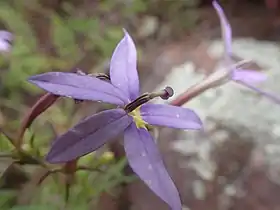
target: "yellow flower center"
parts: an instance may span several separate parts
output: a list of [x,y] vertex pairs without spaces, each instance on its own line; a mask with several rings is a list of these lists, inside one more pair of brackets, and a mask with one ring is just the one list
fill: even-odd
[[128,114],[133,117],[133,119],[137,127],[138,128],[142,128],[147,129],[147,127],[145,127],[149,124],[143,120],[140,113],[140,107],[137,108],[131,112],[129,113]]

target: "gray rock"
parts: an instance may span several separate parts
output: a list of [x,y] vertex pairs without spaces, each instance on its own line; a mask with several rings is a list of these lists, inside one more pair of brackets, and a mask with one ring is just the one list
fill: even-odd
[[[214,161],[213,152],[215,149],[229,140],[230,131],[234,131],[239,137],[241,141],[246,139],[253,142],[254,149],[250,155],[250,164],[260,164],[260,162],[268,166],[267,176],[278,185],[280,178],[280,105],[274,103],[250,90],[243,87],[233,81],[218,88],[210,90],[186,104],[184,106],[192,109],[196,111],[204,122],[205,129],[203,132],[191,131],[192,132],[181,131],[173,146],[175,150],[187,156],[191,156],[191,159],[181,164],[185,167],[191,167],[203,180],[210,180],[214,179],[217,169],[217,162]],[[258,41],[251,39],[235,39],[233,45],[233,50],[236,55],[245,59],[251,59],[259,65],[263,66],[268,77],[267,81],[257,85],[259,88],[280,94],[280,47],[275,43]],[[200,74],[194,72],[194,67],[191,61],[187,61],[183,65],[175,67],[162,83],[156,89],[160,89],[168,85],[174,88],[176,94],[173,98],[182,93],[189,87],[202,79],[204,75]],[[223,50],[221,41],[215,41],[210,43],[209,52],[213,57],[221,57]],[[226,128],[216,130],[220,121]],[[226,190],[226,192],[231,194],[233,190]],[[166,103],[158,99],[157,103]]]

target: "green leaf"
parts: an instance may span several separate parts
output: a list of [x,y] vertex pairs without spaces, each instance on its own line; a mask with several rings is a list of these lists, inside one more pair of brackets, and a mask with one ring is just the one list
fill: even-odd
[[0,209],[1,209],[5,210],[4,209],[9,207],[11,200],[12,199],[16,196],[16,192],[15,191],[7,190],[3,191],[5,190],[1,190],[0,193]]
[[54,14],[51,21],[52,25],[52,33],[53,31],[52,37],[54,44],[56,47],[59,54],[62,58],[67,58],[71,60],[69,61],[76,61],[78,57],[79,53],[79,49],[76,44],[75,35],[73,31],[67,26],[67,22],[57,15]]
[[118,178],[124,176],[122,173],[122,172],[124,168],[127,164],[127,159],[125,158],[122,159],[117,162],[117,163],[112,166],[103,174],[102,173],[97,181],[96,179],[96,183],[98,183],[98,185],[95,185],[94,190],[96,196],[99,197],[102,192],[107,191],[108,191],[118,184],[122,183],[116,180],[120,179]]

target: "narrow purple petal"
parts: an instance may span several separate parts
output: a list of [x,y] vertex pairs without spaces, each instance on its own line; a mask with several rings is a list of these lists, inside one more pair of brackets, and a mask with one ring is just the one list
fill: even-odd
[[94,115],[87,118],[75,126],[67,132],[54,140],[51,149],[46,158],[47,161],[53,163],[60,163],[72,160],[96,150],[117,135],[122,132],[132,123],[133,119],[129,116],[126,113],[123,109],[113,109],[111,110],[107,110]]
[[264,73],[255,71],[253,70],[242,69],[238,69],[232,72],[232,79],[238,81],[242,81],[248,83],[257,83],[262,82],[267,79],[266,75]]
[[115,49],[111,59],[110,68],[110,73],[111,83],[119,88],[132,100],[136,99],[139,95],[139,81],[137,69],[137,53],[135,45],[132,39],[128,33],[124,30],[125,35],[119,43]]
[[128,103],[128,99],[120,90],[109,83],[101,80],[94,77],[83,75],[79,75],[74,73],[54,72],[50,72],[37,75],[33,76],[29,78],[29,82],[30,82],[49,92],[56,95],[69,97],[80,100],[85,100],[102,101],[108,103],[119,105],[124,105]]
[[133,170],[146,184],[152,191],[170,206],[172,210],[182,210],[182,206],[179,194],[177,189],[174,183],[168,173],[166,169],[160,154],[154,141],[148,131],[142,128],[138,130],[136,126],[133,122],[125,131],[124,136],[124,146],[128,161],[130,165]]
[[270,93],[266,91],[260,89],[252,85],[251,84],[244,81],[237,81],[237,83],[242,85],[252,90],[269,99],[278,104],[280,104],[280,97],[279,97],[272,93]]
[[144,104],[141,108],[141,115],[143,120],[148,123],[152,125],[164,126],[173,128],[186,129],[198,129],[202,128],[202,123],[200,119],[197,114],[193,111],[189,109],[170,105],[160,104]]
[[222,8],[216,0],[214,0],[212,3],[212,4],[216,11],[219,17],[222,31],[222,36],[224,43],[225,52],[227,56],[230,56],[232,53],[232,32],[231,27],[226,17]]

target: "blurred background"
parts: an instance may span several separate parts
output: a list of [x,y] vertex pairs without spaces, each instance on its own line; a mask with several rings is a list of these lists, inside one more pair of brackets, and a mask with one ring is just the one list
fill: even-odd
[[[0,62],[0,129],[6,133],[0,135],[0,209],[28,210],[59,209],[81,210],[85,209],[112,210],[139,210],[168,209],[144,184],[135,177],[127,167],[121,144],[110,145],[79,160],[86,170],[79,170],[72,181],[69,196],[65,186],[69,181],[69,177],[62,173],[57,173],[41,180],[46,172],[37,162],[30,160],[27,165],[17,161],[23,157],[9,157],[15,149],[6,136],[16,138],[24,116],[44,92],[25,81],[31,75],[52,71],[72,71],[78,68],[87,73],[108,72],[109,61],[114,48],[123,35],[122,28],[126,28],[136,43],[138,54],[138,68],[143,92],[151,91],[167,84],[176,86],[177,93],[184,90],[207,74],[214,70],[220,57],[208,50],[216,40],[221,47],[219,21],[210,0],[45,0],[30,0],[26,1],[8,0],[0,0],[0,30],[6,30],[12,33],[14,37],[9,43],[11,48],[2,52]],[[231,88],[221,94],[216,92],[211,99],[201,99],[191,108],[198,110],[207,125],[206,133],[190,133],[186,135],[170,129],[162,129],[159,138],[159,145],[168,168],[177,185],[182,196],[185,210],[225,209],[230,210],[251,210],[280,209],[280,202],[278,198],[280,190],[277,165],[280,154],[277,141],[278,136],[271,127],[279,122],[274,108],[257,109],[255,97],[238,89],[232,94]],[[277,0],[239,0],[231,1],[220,1],[232,25],[234,37],[240,42],[236,49],[238,56],[253,59],[257,65],[257,70],[269,69],[275,79],[266,86],[280,92],[280,88],[276,80],[280,76],[277,70],[280,64],[271,62],[266,57],[267,63],[257,60],[266,55],[270,58],[279,59],[278,42],[280,38],[280,15]],[[89,102],[77,103],[68,99],[58,99],[54,105],[36,119],[32,125],[25,133],[23,140],[23,149],[33,156],[41,160],[48,150],[51,140],[74,125],[85,116],[107,108],[97,103]],[[227,104],[223,109],[230,110],[232,106],[243,104],[244,108],[234,109],[229,113],[236,118],[217,117],[217,112],[204,112],[220,95],[227,96],[221,99]],[[236,112],[252,109],[254,107],[260,115],[248,114],[248,121],[242,121],[244,115],[236,115]],[[273,154],[267,159],[259,142],[266,142],[269,146],[268,153]],[[234,95],[241,93],[235,104],[230,101]],[[195,167],[189,167],[194,157],[197,161]],[[244,54],[241,49],[251,48],[250,53]],[[269,110],[273,117],[263,117]],[[250,56],[255,52],[259,52],[260,56]],[[248,103],[242,102],[242,97],[248,99]],[[180,82],[177,78],[187,78]],[[273,174],[273,180],[268,172]]]

